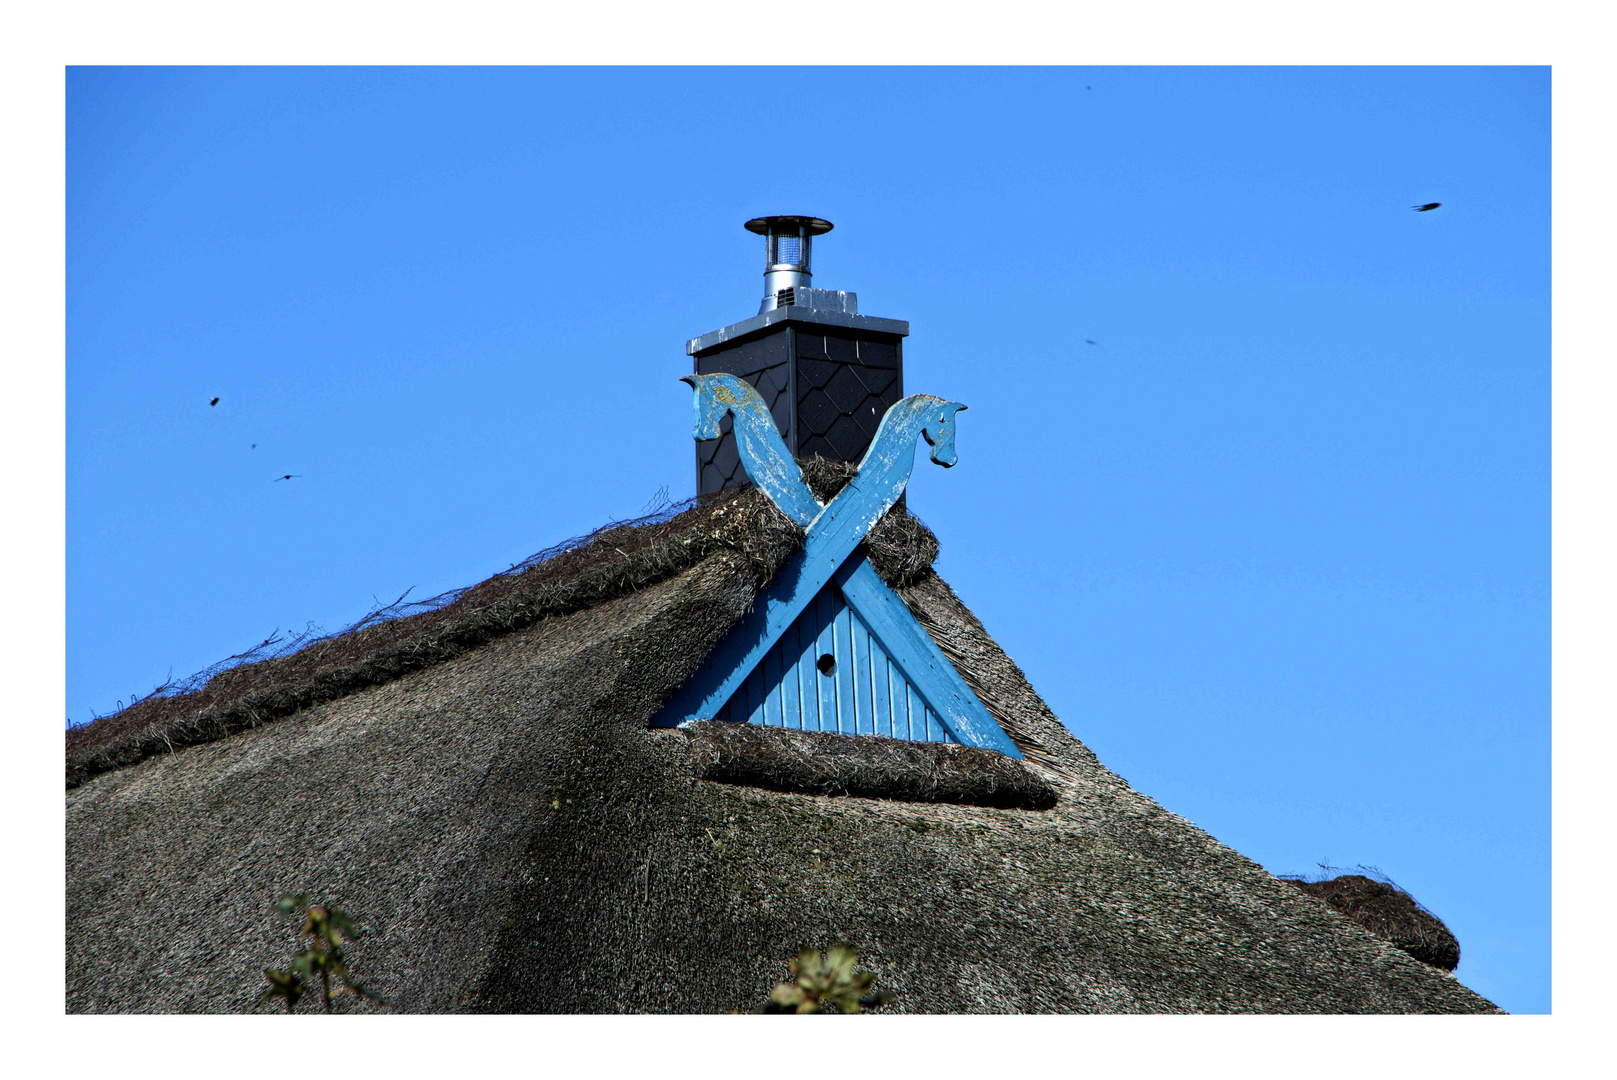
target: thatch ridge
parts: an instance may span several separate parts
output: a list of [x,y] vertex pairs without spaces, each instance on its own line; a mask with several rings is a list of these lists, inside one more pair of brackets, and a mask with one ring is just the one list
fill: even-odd
[[764,727],[760,725],[705,721],[683,728],[693,748],[696,775],[701,779],[779,791],[1042,811],[1054,808],[1058,797],[1050,785],[1019,762],[992,750],[948,744],[909,741],[870,734],[854,735]]
[[[801,543],[802,531],[755,488],[744,486],[678,504],[642,518],[613,523],[542,551],[478,584],[414,604],[395,603],[334,634],[310,640],[306,634],[265,656],[275,638],[177,684],[170,683],[123,709],[66,732],[66,785],[71,788],[98,774],[188,746],[210,742],[395,679],[449,659],[545,618],[581,610],[654,584],[721,552],[740,561],[760,589]],[[938,552],[935,535],[900,506],[889,512],[868,535],[865,547],[876,570],[893,586],[905,585],[929,569]],[[857,470],[851,465],[812,457],[799,462],[811,487],[827,502]]]

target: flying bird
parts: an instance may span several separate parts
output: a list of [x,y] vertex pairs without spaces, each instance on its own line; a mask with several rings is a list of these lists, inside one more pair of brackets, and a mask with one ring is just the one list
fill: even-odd
[[1429,203],[1412,207],[1416,212],[1427,212],[1439,208],[1442,203],[1436,202]]
[[256,443],[250,445],[252,449],[256,449]]
[[216,406],[221,398],[217,397],[213,397],[210,402],[210,406]]
[[288,480],[294,478],[298,478],[302,476],[302,474],[288,474],[275,478],[275,482],[278,482],[282,480]]
[[1095,340],[1091,339],[1084,339],[1086,344],[1095,345],[1099,344]]

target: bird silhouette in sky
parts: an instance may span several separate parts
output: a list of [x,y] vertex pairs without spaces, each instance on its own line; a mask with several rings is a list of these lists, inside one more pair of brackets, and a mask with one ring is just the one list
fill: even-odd
[[256,449],[256,443],[251,444],[251,449]]
[[1416,212],[1427,212],[1439,208],[1442,203],[1436,202],[1429,203],[1412,207]]
[[278,482],[282,480],[288,480],[294,478],[300,478],[303,474],[288,474],[275,478],[275,482]]
[[1099,344],[1095,340],[1091,339],[1084,339],[1086,344],[1095,345]]
[[216,406],[221,399],[218,397],[213,397],[210,402],[210,406]]

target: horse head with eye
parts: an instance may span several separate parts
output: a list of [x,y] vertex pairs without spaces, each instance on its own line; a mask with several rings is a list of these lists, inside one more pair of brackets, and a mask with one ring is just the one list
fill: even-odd
[[917,396],[930,398],[931,407],[920,433],[931,448],[931,461],[946,468],[954,466],[958,461],[955,449],[956,414],[968,408],[964,404],[946,401],[927,395]]
[[[694,387],[695,437],[701,439],[721,438],[723,418],[730,415],[737,449],[751,481],[766,493],[785,512],[805,528],[823,509],[803,481],[801,471],[784,442],[767,405],[752,386],[734,374],[686,375],[681,380]],[[887,409],[850,485],[850,491],[888,489],[892,500],[902,491],[911,472],[916,437],[923,437],[931,449],[931,461],[948,468],[958,463],[955,447],[956,414],[967,406],[927,394],[915,394],[903,399]]]
[[744,380],[729,373],[683,376],[680,380],[694,387],[695,439],[718,439],[722,434],[721,421],[730,414],[736,447],[751,482],[769,495],[778,507],[797,523],[806,526],[823,509],[802,479],[801,470],[789,451],[766,404],[756,390]]

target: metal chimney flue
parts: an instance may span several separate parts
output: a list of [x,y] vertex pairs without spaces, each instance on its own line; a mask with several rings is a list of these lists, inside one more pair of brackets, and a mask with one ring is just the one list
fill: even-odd
[[813,217],[794,215],[758,217],[744,223],[747,230],[766,237],[765,291],[759,310],[760,314],[780,307],[797,305],[801,294],[810,288],[812,276],[811,262],[813,237],[833,230],[832,222]]

